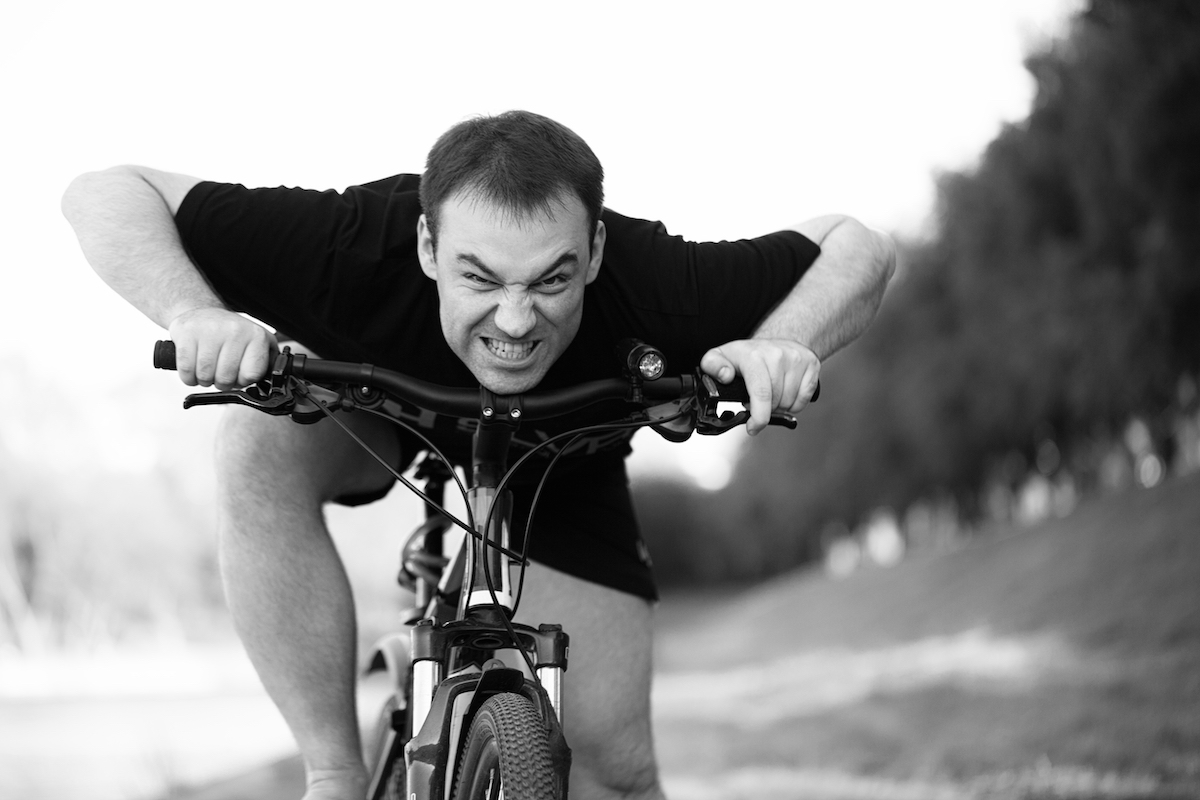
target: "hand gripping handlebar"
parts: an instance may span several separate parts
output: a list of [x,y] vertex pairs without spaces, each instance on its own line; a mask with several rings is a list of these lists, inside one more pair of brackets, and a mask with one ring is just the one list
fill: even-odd
[[[670,405],[677,408],[698,400],[698,417],[691,420],[686,433],[675,426],[655,429],[665,436],[678,441],[688,437],[692,428],[703,434],[715,434],[744,423],[749,412],[718,413],[718,403],[747,401],[748,393],[740,378],[728,384],[719,384],[703,373],[643,381],[616,378],[594,381],[554,391],[502,397],[482,388],[470,389],[443,387],[373,365],[308,358],[285,349],[278,354],[266,379],[244,390],[189,395],[184,406],[230,403],[248,405],[270,414],[293,414],[296,403],[288,383],[289,377],[321,384],[340,384],[356,388],[364,397],[372,390],[379,390],[424,409],[447,416],[460,417],[495,416],[516,422],[541,420],[564,415],[603,401],[619,400],[648,407],[657,402],[663,404],[650,409],[652,419],[657,408],[667,417]],[[175,343],[159,340],[154,348],[154,367],[173,371],[175,367]],[[795,418],[785,414],[774,414],[770,423],[795,428]]]

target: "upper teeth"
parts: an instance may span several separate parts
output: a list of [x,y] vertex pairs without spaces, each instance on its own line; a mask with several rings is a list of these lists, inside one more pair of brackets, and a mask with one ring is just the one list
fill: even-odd
[[512,360],[518,360],[528,355],[532,350],[535,344],[531,342],[519,343],[498,341],[494,339],[486,339],[488,346],[492,353],[501,358]]

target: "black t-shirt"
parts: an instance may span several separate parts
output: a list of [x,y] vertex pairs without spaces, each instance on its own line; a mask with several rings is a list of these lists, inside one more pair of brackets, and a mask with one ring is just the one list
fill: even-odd
[[[250,189],[237,185],[202,182],[191,190],[177,211],[176,222],[188,253],[228,306],[264,321],[327,359],[374,363],[442,386],[473,387],[478,383],[445,342],[440,325],[436,284],[423,274],[417,257],[418,175],[399,175],[339,192],[288,188]],[[661,223],[628,218],[604,209],[607,238],[602,269],[585,291],[583,318],[576,338],[537,387],[547,390],[618,375],[613,346],[631,336],[662,349],[672,375],[693,371],[708,348],[749,336],[767,313],[786,295],[820,252],[818,246],[797,232],[785,231],[738,242],[694,243],[669,235]],[[470,427],[440,419],[433,436],[454,461],[466,457]],[[619,458],[628,453],[628,435],[594,439],[579,454],[607,453]],[[547,422],[541,430],[519,430],[514,452],[556,430]]]

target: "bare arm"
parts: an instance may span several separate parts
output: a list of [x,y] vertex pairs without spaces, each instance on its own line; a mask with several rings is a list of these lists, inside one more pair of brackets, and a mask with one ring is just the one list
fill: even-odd
[[869,229],[847,216],[824,216],[800,224],[794,228],[821,246],[822,252],[792,290],[766,318],[750,339],[728,343],[709,351],[702,361],[702,369],[723,382],[741,374],[751,395],[749,433],[754,434],[765,427],[773,409],[795,414],[805,407],[817,385],[821,362],[862,334],[873,319],[895,267],[895,247],[888,235]]
[[85,256],[98,275],[114,290],[164,329],[181,313],[200,307],[222,307],[221,302],[186,256],[174,223],[174,216],[187,192],[197,183],[198,179],[136,167],[124,166],[82,175],[72,181],[62,200],[63,213],[74,228]]
[[143,167],[122,166],[78,176],[68,187],[62,201],[62,212],[74,229],[88,263],[109,286],[157,324],[169,330],[176,343],[180,377],[186,384],[216,385],[222,389],[253,382],[264,374],[274,338],[264,329],[227,309],[185,252],[173,219],[182,201],[200,179]]
[[895,246],[889,236],[866,227],[852,218],[841,216],[825,216],[802,223],[793,228],[821,246],[822,252],[794,288],[755,331],[754,338],[788,340],[807,346],[819,359],[824,360],[862,334],[873,319],[895,268]]

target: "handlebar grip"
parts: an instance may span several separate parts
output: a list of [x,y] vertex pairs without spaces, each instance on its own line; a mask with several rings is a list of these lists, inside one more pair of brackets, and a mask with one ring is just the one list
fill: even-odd
[[160,340],[155,343],[153,359],[153,366],[158,369],[169,370],[176,370],[176,350],[174,342],[169,340]]

